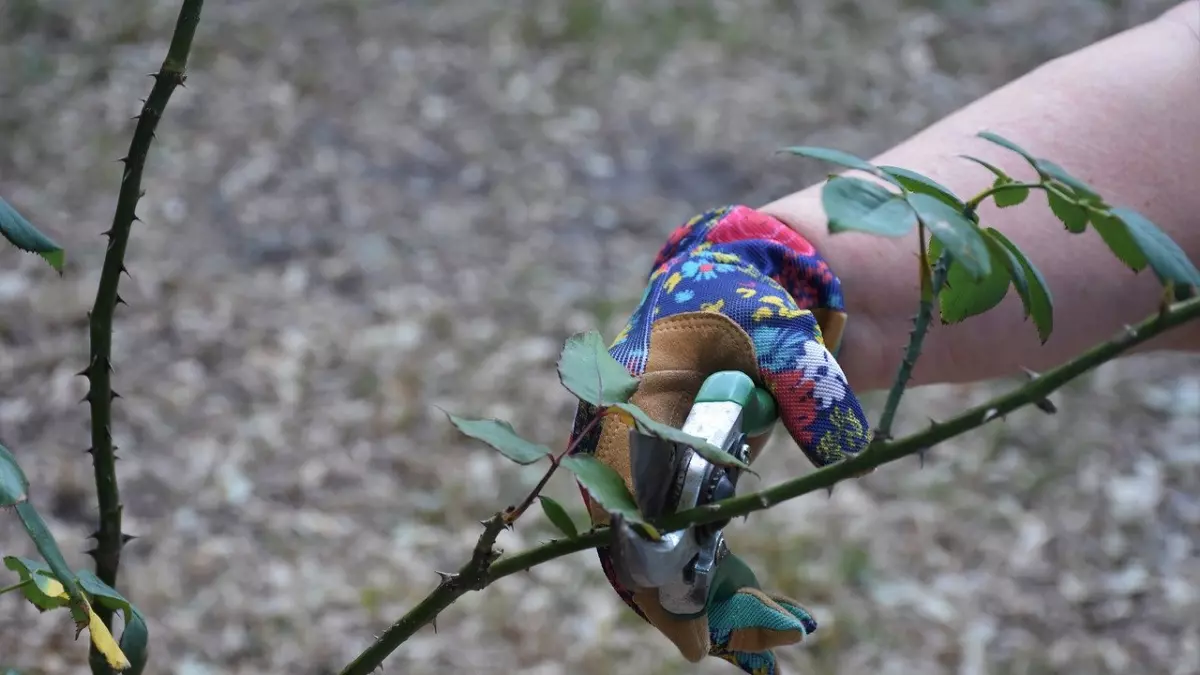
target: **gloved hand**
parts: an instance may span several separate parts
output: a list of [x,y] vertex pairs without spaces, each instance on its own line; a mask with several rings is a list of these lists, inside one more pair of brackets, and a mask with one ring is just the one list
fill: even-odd
[[[839,282],[827,264],[803,237],[776,219],[744,206],[727,206],[702,213],[675,230],[657,257],[641,302],[609,350],[641,382],[631,400],[657,421],[680,427],[704,378],[720,370],[741,370],[773,394],[784,426],[814,466],[825,466],[861,452],[871,440],[867,420],[834,357],[846,322]],[[799,642],[816,629],[815,620],[796,601],[762,591],[753,573],[736,555],[728,554],[717,567],[716,590],[702,615],[686,619],[666,613],[653,589],[622,588],[606,547],[597,551],[610,584],[633,610],[666,635],[689,661],[696,662],[708,654],[727,660],[751,675],[777,675],[773,647]],[[632,493],[627,424],[616,416],[608,416],[581,441],[575,451],[592,454],[622,475]],[[583,402],[577,412],[571,441],[588,425],[597,410]],[[594,524],[609,524],[609,515],[580,488]],[[751,440],[751,462],[760,453],[769,433]]]

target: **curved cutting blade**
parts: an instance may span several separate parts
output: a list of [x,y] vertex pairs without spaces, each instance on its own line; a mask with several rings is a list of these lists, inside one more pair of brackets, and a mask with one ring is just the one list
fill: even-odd
[[669,494],[675,481],[678,464],[678,447],[672,442],[640,433],[635,429],[631,429],[629,433],[631,472],[635,499],[639,509],[644,516],[651,519],[661,516],[666,508]]

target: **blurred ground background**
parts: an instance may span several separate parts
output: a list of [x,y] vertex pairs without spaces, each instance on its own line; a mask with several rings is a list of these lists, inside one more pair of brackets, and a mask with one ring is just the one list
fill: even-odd
[[[436,408],[509,418],[524,433],[556,447],[565,437],[573,407],[553,375],[559,344],[572,332],[600,327],[611,338],[639,295],[648,263],[671,227],[700,209],[730,200],[758,205],[819,178],[824,166],[771,154],[780,145],[808,142],[870,154],[1040,63],[1159,13],[1173,2],[880,0],[604,1],[241,0],[206,4],[185,89],[175,93],[153,149],[116,334],[117,437],[128,530],[140,537],[125,550],[122,588],[150,617],[153,674],[332,674],[467,555],[481,517],[518,497],[537,477],[454,435]],[[797,500],[731,529],[739,550],[774,588],[811,604],[822,626],[812,643],[779,652],[790,674],[1200,673],[1200,359],[1161,355],[1111,365],[1057,395],[1058,417],[1027,411],[935,450],[923,471],[910,459],[825,495]],[[173,0],[5,0],[0,5],[0,193],[68,248],[71,266],[63,279],[6,246],[0,253],[0,436],[25,464],[42,507],[73,563],[83,567],[95,510],[79,369],[86,363],[86,312],[90,306],[132,117],[163,56],[179,4]],[[464,599],[385,663],[387,673],[673,674],[734,672],[716,660],[694,668],[615,600],[589,551],[563,559]],[[0,661],[36,674],[84,673],[85,649],[61,612],[43,616],[11,594],[0,598]],[[998,387],[918,389],[905,404],[907,422],[946,414]],[[770,481],[811,470],[791,443],[779,441],[759,469]],[[536,512],[501,542],[511,551],[552,535]],[[3,554],[30,552],[11,520],[2,525]],[[563,478],[551,488],[582,519],[575,489]]]

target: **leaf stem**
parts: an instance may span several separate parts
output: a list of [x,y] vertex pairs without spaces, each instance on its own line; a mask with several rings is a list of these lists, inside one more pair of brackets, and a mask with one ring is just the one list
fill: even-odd
[[551,455],[551,464],[540,480],[526,496],[519,505],[505,512],[506,524],[511,526],[532,504],[537,498],[561,463],[563,458],[572,452],[579,444],[594,428],[604,416],[606,407],[600,407],[592,418],[576,436],[574,440],[563,450],[556,455]]
[[[875,429],[875,442],[881,442],[891,439],[891,428],[901,399],[921,351],[924,339],[932,323],[933,309],[947,277],[951,257],[948,250],[943,250],[935,264],[929,293],[922,292],[918,312],[914,319],[914,325],[904,357],[899,366],[879,421]],[[922,257],[926,258],[922,239]]]
[[33,578],[30,578],[2,588],[0,588],[0,595],[3,595],[9,592],[22,588],[27,585],[33,582]]
[[[1068,362],[1035,378],[1025,385],[968,410],[945,422],[932,424],[924,431],[893,441],[881,441],[874,450],[758,492],[679,512],[654,523],[661,531],[675,531],[691,525],[729,519],[751,513],[831,486],[844,479],[854,477],[972,430],[1019,408],[1039,401],[1079,376],[1172,328],[1200,318],[1200,297],[1171,305],[1161,312],[1123,331],[1110,340],[1097,345]],[[479,549],[459,574],[448,578],[430,595],[399,620],[359,657],[342,671],[341,675],[367,675],[421,626],[431,621],[455,600],[469,590],[478,590],[500,579],[563,556],[602,545],[609,539],[608,528],[600,527],[570,538],[560,539],[478,566]],[[470,581],[471,585],[446,586],[460,578]],[[490,521],[496,523],[500,513]]]
[[992,186],[978,194],[966,202],[965,209],[966,213],[974,219],[974,215],[979,205],[986,199],[997,193],[1010,190],[1023,189],[1039,189],[1049,191],[1050,189],[1047,184],[1040,182],[1035,183],[1015,182],[1010,182]]
[[[140,112],[127,155],[111,227],[106,233],[109,240],[93,307],[89,314],[90,334],[90,354],[88,366],[83,371],[89,382],[87,398],[91,415],[91,449],[98,500],[99,522],[95,533],[96,547],[91,553],[96,563],[96,573],[100,580],[115,589],[124,537],[121,530],[122,507],[115,469],[115,448],[112,437],[112,400],[118,396],[112,389],[111,362],[113,322],[116,305],[122,302],[118,292],[120,274],[126,271],[124,259],[138,203],[142,195],[141,183],[146,160],[156,127],[174,90],[184,84],[186,65],[204,0],[183,0],[166,57]],[[93,646],[89,660],[93,673],[112,673],[105,659]],[[98,603],[94,609],[105,625],[111,627],[113,610]]]

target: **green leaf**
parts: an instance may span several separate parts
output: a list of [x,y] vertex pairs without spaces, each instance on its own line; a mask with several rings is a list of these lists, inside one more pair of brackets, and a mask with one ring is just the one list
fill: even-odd
[[[942,324],[954,324],[992,309],[1002,301],[1010,284],[1010,279],[1002,259],[996,257],[995,252],[989,249],[989,255],[993,256],[989,273],[980,279],[974,279],[957,258],[952,258],[947,274],[946,285],[939,294],[939,305]],[[937,238],[932,238],[929,245],[929,258],[935,262],[941,255],[943,244]]]
[[1092,213],[1090,219],[1094,229],[1112,252],[1121,262],[1136,272],[1143,270],[1147,266],[1148,262],[1139,245],[1123,221],[1110,213]]
[[531,464],[553,453],[548,447],[527,440],[518,435],[512,426],[506,421],[494,419],[467,419],[445,412],[454,426],[464,435],[486,443],[514,462],[523,465]]
[[62,583],[70,597],[69,608],[73,619],[77,626],[87,626],[89,619],[89,609],[80,591],[77,580],[71,571],[53,535],[44,521],[31,503],[27,501],[15,504],[14,509],[24,528],[40,554],[47,563],[54,576]]
[[1036,169],[1037,159],[1033,157],[1030,153],[1015,143],[993,132],[987,131],[982,131],[977,134],[978,137],[1000,146],[1013,152],[1021,156],[1032,166]]
[[982,159],[967,155],[959,155],[959,157],[973,162],[983,167],[992,173],[997,178],[1005,180],[1007,182],[1016,182],[1011,178],[1005,172],[994,165]]
[[1001,241],[999,232],[993,228],[984,228],[983,234],[992,256],[993,269],[999,264],[1007,273],[1009,280],[1022,300],[1025,318],[1029,318],[1031,311],[1031,300],[1029,283],[1026,277],[1024,268],[1016,256]]
[[992,228],[988,228],[988,234],[1007,249],[1017,259],[1024,271],[1025,277],[1029,291],[1029,300],[1026,308],[1037,328],[1040,340],[1044,344],[1049,338],[1053,329],[1053,299],[1043,276],[1022,251],[1002,233]]
[[1059,165],[1051,161],[1038,158],[1035,162],[1035,167],[1043,178],[1050,178],[1067,187],[1080,201],[1094,205],[1102,205],[1103,201],[1099,194],[1089,185],[1071,175]]
[[959,211],[932,196],[918,193],[907,195],[907,200],[933,235],[942,242],[955,260],[960,262],[973,279],[981,280],[991,272],[989,252],[977,226]]
[[140,675],[146,665],[148,654],[148,628],[144,617],[141,612],[117,591],[106,584],[89,570],[79,570],[76,575],[84,591],[91,595],[96,602],[112,611],[123,613],[124,624],[119,643],[120,648],[131,664],[129,669],[122,671],[124,675]]
[[15,457],[8,449],[0,444],[0,508],[12,506],[27,500],[29,484],[27,479]]
[[68,599],[64,597],[65,587],[54,576],[50,569],[44,563],[19,556],[5,556],[4,561],[5,567],[17,573],[22,582],[30,582],[21,587],[21,592],[27,600],[41,611],[51,610],[68,605]]
[[734,466],[753,473],[749,465],[705,440],[687,433],[682,430],[654,420],[644,411],[632,403],[622,403],[614,407],[628,414],[632,419],[635,427],[642,432],[669,441],[689,446],[696,452],[713,464],[724,466]]
[[561,383],[579,399],[598,406],[607,406],[627,401],[638,388],[638,380],[630,374],[626,368],[610,355],[599,333],[595,330],[574,335],[566,341],[560,356],[557,369]]
[[965,203],[960,199],[948,188],[932,179],[913,171],[899,167],[887,166],[880,166],[880,170],[895,179],[903,187],[912,192],[925,194],[935,197],[952,207],[960,211],[966,208]]
[[60,245],[49,237],[38,230],[4,200],[0,197],[0,233],[12,244],[23,251],[37,253],[55,270],[61,274],[65,263],[65,253]]
[[1069,232],[1078,234],[1086,231],[1088,220],[1088,213],[1084,207],[1070,200],[1053,190],[1048,190],[1047,196],[1050,209],[1054,214],[1064,225]]
[[620,515],[628,521],[636,523],[646,523],[638,509],[633,497],[620,474],[593,456],[586,454],[577,454],[563,458],[561,466],[572,472],[591,497],[601,504],[608,512]]
[[574,537],[578,535],[578,530],[572,519],[563,506],[551,498],[540,494],[538,497],[544,512],[548,519],[567,537]]
[[835,176],[828,180],[822,190],[822,204],[829,220],[828,228],[831,233],[850,231],[860,231],[890,237],[904,236],[916,223],[915,216],[901,194],[893,193],[877,183],[853,177]]
[[1030,192],[1029,187],[1019,186],[1012,181],[998,177],[994,183],[993,188],[999,188],[1006,185],[1011,185],[1013,186],[998,190],[992,194],[994,203],[1000,208],[1006,208],[1018,205],[1026,200]]
[[1181,248],[1165,233],[1152,222],[1137,212],[1123,207],[1114,207],[1110,212],[1128,228],[1128,233],[1137,244],[1148,263],[1164,286],[1169,282],[1179,285],[1200,287],[1200,273]]
[[782,149],[782,152],[793,154],[823,161],[853,169],[857,169],[874,173],[878,173],[877,169],[869,162],[851,154],[840,150],[810,146],[793,146]]

